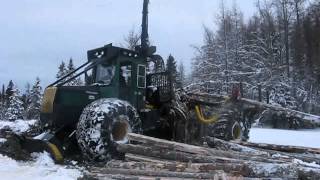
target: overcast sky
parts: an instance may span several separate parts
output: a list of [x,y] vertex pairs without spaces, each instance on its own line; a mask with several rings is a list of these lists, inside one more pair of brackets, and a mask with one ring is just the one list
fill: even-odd
[[[131,28],[139,29],[141,22],[142,0],[5,0],[1,2],[0,13],[0,84],[4,83],[7,84],[10,79],[17,83],[19,88],[24,88],[26,82],[33,82],[38,75],[42,81],[42,85],[45,86],[55,79],[55,75],[58,67],[62,60],[67,60],[72,56],[77,66],[86,61],[86,54],[87,50],[99,47],[112,42],[116,45],[123,42],[124,37]],[[190,62],[194,52],[190,45],[200,45],[202,41],[202,28],[203,24],[213,26],[215,17],[219,8],[220,0],[151,0],[149,12],[149,34],[153,44],[157,46],[158,52],[165,59],[170,53],[179,61],[183,61],[186,66],[190,68]],[[255,0],[238,0],[238,4],[240,8],[244,13],[245,17],[250,17],[254,12],[254,4]],[[232,5],[232,0],[227,0],[228,5]]]

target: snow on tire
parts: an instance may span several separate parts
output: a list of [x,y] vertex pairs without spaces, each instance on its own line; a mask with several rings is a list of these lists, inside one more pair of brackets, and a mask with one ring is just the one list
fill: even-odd
[[215,137],[221,139],[229,141],[230,140],[246,140],[246,134],[245,136],[246,131],[243,126],[242,123],[237,120],[234,119],[234,117],[226,114],[222,116],[217,123],[212,124],[208,126],[209,134],[209,136]]
[[129,103],[125,101],[113,98],[104,98],[93,102],[86,107],[81,114],[80,119],[77,125],[76,135],[79,146],[84,156],[90,160],[105,161],[115,158],[120,155],[116,150],[116,144],[121,143],[128,143],[127,134],[130,132],[141,133],[141,122],[139,117],[134,107]]

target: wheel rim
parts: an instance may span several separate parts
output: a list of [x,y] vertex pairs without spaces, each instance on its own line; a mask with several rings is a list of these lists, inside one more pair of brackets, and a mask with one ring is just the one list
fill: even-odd
[[235,140],[241,139],[242,134],[242,130],[238,122],[237,122],[233,124],[232,129],[232,138]]
[[116,121],[112,124],[112,133],[111,133],[113,141],[114,141],[119,144],[123,144],[128,142],[128,133],[131,132],[131,129],[126,116],[119,116]]

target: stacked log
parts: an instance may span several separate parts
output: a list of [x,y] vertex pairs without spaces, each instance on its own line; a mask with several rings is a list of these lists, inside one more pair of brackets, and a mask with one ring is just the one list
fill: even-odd
[[108,162],[104,167],[93,167],[89,169],[86,177],[95,177],[99,179],[103,179],[103,177],[111,178],[130,179],[152,179],[156,178],[161,179],[229,179],[273,178],[312,179],[320,179],[320,165],[314,162],[320,162],[320,157],[317,149],[308,150],[308,148],[296,147],[295,148],[282,146],[270,145],[270,149],[266,144],[262,145],[251,143],[226,142],[222,140],[211,138],[206,138],[207,144],[211,146],[202,147],[159,139],[141,135],[129,133],[130,144],[119,144],[117,148],[119,152],[126,153],[124,161],[114,161]]

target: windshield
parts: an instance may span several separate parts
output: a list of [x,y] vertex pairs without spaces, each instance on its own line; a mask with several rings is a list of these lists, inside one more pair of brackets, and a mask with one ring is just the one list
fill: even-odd
[[107,85],[110,85],[115,73],[115,66],[107,65],[98,65],[97,67],[96,82],[99,83]]

